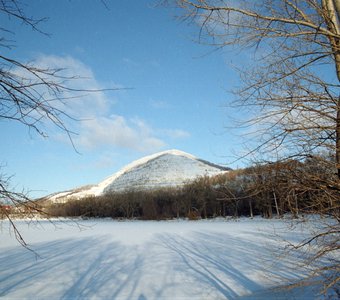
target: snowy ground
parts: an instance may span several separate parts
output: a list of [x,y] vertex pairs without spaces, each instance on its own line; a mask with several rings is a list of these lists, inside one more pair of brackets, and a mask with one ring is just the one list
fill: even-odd
[[140,300],[151,299],[317,299],[316,292],[309,288],[301,288],[290,291],[272,288],[284,285],[289,281],[298,281],[304,274],[296,268],[297,258],[281,256],[279,261],[277,256],[282,253],[277,249],[284,244],[283,239],[297,241],[303,234],[300,225],[291,231],[286,222],[279,220],[266,220],[258,218],[235,221],[222,219],[195,221],[127,221],[97,220],[80,221],[81,227],[71,221],[50,223],[46,221],[40,221],[39,225],[17,220],[17,225],[26,240],[39,256],[21,247],[11,235],[6,221],[2,221],[0,252],[0,298],[9,299],[136,299]]

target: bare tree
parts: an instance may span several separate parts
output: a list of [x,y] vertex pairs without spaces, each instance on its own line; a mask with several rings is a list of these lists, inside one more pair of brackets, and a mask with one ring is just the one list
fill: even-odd
[[[68,87],[67,82],[76,77],[66,77],[62,75],[61,69],[42,68],[34,64],[34,62],[29,63],[19,61],[8,56],[0,55],[0,118],[19,122],[28,127],[35,130],[39,134],[43,136],[48,135],[43,130],[43,121],[49,121],[64,131],[70,136],[72,134],[65,125],[65,118],[72,118],[66,112],[60,109],[60,103],[65,100],[65,91],[69,91],[73,89]],[[46,18],[37,19],[26,16],[18,1],[14,0],[5,0],[0,2],[0,12],[3,17],[7,17],[13,22],[19,22],[42,34],[45,34],[39,28],[40,23],[46,21]],[[6,34],[14,35],[10,28],[5,28],[1,27],[0,32],[4,35],[0,39],[0,47],[11,51],[13,47],[13,41],[5,38]]]
[[[71,118],[59,108],[58,102],[63,100],[63,93],[66,88],[65,81],[70,79],[58,75],[61,70],[55,69],[46,69],[40,68],[31,63],[25,63],[4,55],[0,55],[0,119],[15,121],[21,123],[29,128],[33,129],[41,135],[46,137],[46,133],[42,130],[44,121],[48,120],[63,130],[71,138],[71,133],[65,126],[64,118]],[[24,246],[25,243],[11,220],[9,212],[5,206],[10,204],[15,206],[22,205],[28,208],[31,206],[27,192],[16,192],[10,185],[10,176],[1,173],[0,182],[0,196],[1,204],[0,208],[2,216],[7,218],[12,223],[18,239]],[[45,18],[37,19],[26,16],[19,3],[14,0],[5,0],[0,2],[0,13],[4,18],[8,18],[13,22],[20,22],[24,25],[43,34],[38,27],[40,23],[45,21]],[[14,35],[10,28],[1,27],[0,32],[2,36],[0,39],[0,47],[10,53],[14,45],[12,40],[5,38],[9,35]]]
[[[64,69],[58,68],[41,67],[36,62],[23,62],[11,56],[15,42],[11,38],[16,34],[9,28],[0,26],[0,47],[3,51],[0,55],[0,120],[7,120],[21,123],[27,128],[36,132],[43,137],[47,137],[46,124],[52,124],[67,135],[73,146],[72,137],[75,133],[71,131],[68,125],[68,121],[77,121],[66,110],[68,100],[72,98],[82,96],[86,93],[103,91],[105,90],[88,90],[73,88],[75,81],[80,78],[81,74],[71,75],[65,75]],[[31,201],[26,191],[17,191],[11,186],[10,177],[3,174],[3,167],[0,166],[1,175],[0,176],[0,215],[8,219],[12,224],[18,240],[21,244],[26,245],[20,234],[13,223],[7,205],[19,206],[18,210],[22,211],[29,212],[31,217],[37,212],[44,213],[35,202]],[[33,30],[42,35],[49,35],[40,30],[40,25],[48,19],[44,18],[37,18],[26,15],[20,2],[16,0],[0,0],[0,16],[9,20],[9,25],[18,22],[23,26]]]
[[[235,91],[239,97],[236,105],[257,110],[257,117],[250,119],[248,125],[256,126],[257,131],[262,132],[262,144],[255,150],[272,151],[285,145],[285,150],[292,156],[305,156],[324,148],[334,151],[336,172],[340,179],[340,106],[339,91],[340,69],[340,33],[338,1],[330,0],[317,1],[313,0],[294,1],[290,0],[244,1],[193,1],[181,0],[176,3],[186,11],[184,17],[192,19],[200,25],[200,41],[219,47],[234,46],[246,48],[252,47],[257,51],[256,60],[252,62],[253,67],[241,73],[245,88]],[[326,65],[330,66],[335,76],[325,76]]]
[[[332,239],[335,231],[339,234],[340,162],[340,10],[340,0],[269,0],[259,1],[241,0],[237,1],[209,0],[176,0],[176,6],[181,8],[182,18],[199,26],[199,41],[218,48],[229,47],[254,51],[254,59],[249,67],[239,68],[244,87],[236,91],[237,100],[233,104],[239,108],[248,110],[247,115],[252,117],[241,123],[255,130],[259,143],[247,154],[255,154],[270,159],[272,153],[279,153],[282,158],[304,160],[317,158],[319,165],[328,165],[327,177],[320,173],[306,172],[302,173],[300,169],[295,169],[295,175],[302,176],[303,180],[290,177],[287,200],[297,199],[296,190],[302,195],[313,195],[310,207],[320,207],[311,211],[334,217],[337,223],[332,229],[320,235],[316,235],[305,243],[309,244],[318,240],[324,249],[329,249],[333,253],[338,252],[339,238]],[[336,286],[340,279],[338,272],[327,286]],[[331,153],[332,159],[320,157],[321,152]],[[298,207],[291,202],[295,211]],[[329,232],[329,239],[324,238]]]

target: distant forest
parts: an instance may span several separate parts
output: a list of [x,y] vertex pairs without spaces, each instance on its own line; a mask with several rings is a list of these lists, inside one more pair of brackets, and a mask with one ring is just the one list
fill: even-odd
[[[325,215],[334,215],[336,208],[336,204],[339,198],[339,192],[336,188],[332,189],[329,184],[336,175],[333,162],[323,156],[314,156],[302,161],[292,160],[254,166],[244,169],[230,171],[224,174],[213,177],[201,177],[190,183],[180,188],[171,188],[145,191],[133,190],[117,193],[112,193],[97,197],[90,197],[79,200],[74,199],[65,203],[49,204],[46,208],[49,215],[61,217],[102,217],[155,220],[178,218],[185,218],[194,219],[233,216],[233,217],[262,215],[263,217],[270,218],[290,212],[296,218],[299,214],[312,213],[319,213]],[[323,192],[320,188],[323,184],[327,193]]]

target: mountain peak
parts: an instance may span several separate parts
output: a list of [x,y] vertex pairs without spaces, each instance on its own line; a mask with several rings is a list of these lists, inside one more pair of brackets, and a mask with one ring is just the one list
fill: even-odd
[[192,181],[201,176],[212,176],[226,172],[228,169],[214,164],[204,160],[199,159],[192,155],[183,151],[175,149],[171,149],[143,157],[130,163],[114,174],[98,184],[90,187],[77,189],[67,192],[56,194],[48,198],[53,201],[66,201],[67,198],[75,198],[79,199],[88,196],[97,196],[108,193],[115,192],[121,192],[131,190],[146,190],[170,187],[174,187],[181,186]]
[[168,155],[166,154],[173,155],[182,156],[187,157],[192,159],[196,159],[196,157],[186,152],[176,149],[169,149],[171,150],[167,150],[160,152],[156,153],[150,156],[155,156]]

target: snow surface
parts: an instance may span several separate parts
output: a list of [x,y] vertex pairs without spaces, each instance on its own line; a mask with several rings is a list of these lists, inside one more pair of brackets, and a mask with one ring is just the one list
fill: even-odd
[[70,191],[58,193],[47,198],[54,202],[64,202],[71,198],[79,199],[88,196],[98,196],[111,191],[119,192],[133,189],[140,190],[179,186],[191,181],[200,176],[211,176],[220,174],[226,172],[226,168],[221,167],[197,158],[192,155],[182,151],[176,150],[168,150],[144,157],[129,164],[119,171],[98,184],[87,187],[79,188]]
[[298,256],[282,256],[278,248],[286,244],[283,240],[298,241],[308,229],[307,225],[297,226],[292,230],[284,221],[255,218],[236,221],[221,219],[194,221],[177,220],[171,221],[128,221],[94,220],[82,221],[78,224],[70,220],[50,222],[41,220],[38,224],[16,221],[19,230],[36,254],[20,246],[15,239],[7,221],[2,222],[0,253],[0,298],[5,299],[206,299],[318,299],[316,292],[310,288],[301,288],[289,291],[285,289],[272,289],[288,282],[300,280],[305,274],[296,267],[299,260]]
[[214,166],[201,161],[191,156],[191,155],[173,150],[161,153],[156,156],[148,157],[146,161],[144,157],[141,162],[138,161],[131,166],[126,167],[122,171],[115,175],[114,180],[105,188],[104,192],[109,191],[123,191],[128,188],[132,188],[137,190],[142,189],[150,189],[164,187],[170,187],[182,185],[195,179],[199,176],[210,176],[219,174],[226,171],[220,167]]

